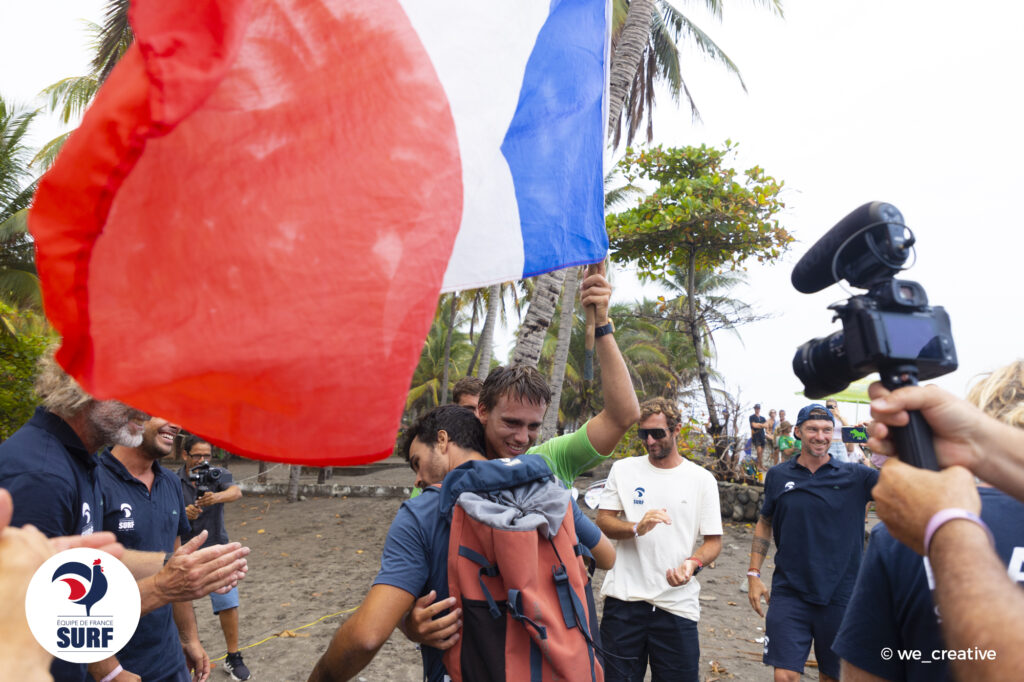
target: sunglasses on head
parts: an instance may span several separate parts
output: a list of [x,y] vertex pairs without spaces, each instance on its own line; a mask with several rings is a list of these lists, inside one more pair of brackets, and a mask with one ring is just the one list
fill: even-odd
[[656,440],[661,440],[667,436],[667,431],[662,428],[654,428],[652,429],[638,429],[638,436],[642,441],[646,441],[650,437]]

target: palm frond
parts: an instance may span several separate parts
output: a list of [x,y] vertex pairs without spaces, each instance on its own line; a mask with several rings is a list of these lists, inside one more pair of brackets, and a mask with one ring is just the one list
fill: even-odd
[[109,0],[105,10],[104,22],[96,40],[96,47],[97,51],[92,63],[92,71],[99,83],[104,82],[125,52],[134,40],[134,35],[128,20],[129,0]]
[[42,299],[38,276],[33,273],[14,267],[0,267],[0,300],[13,304],[19,307],[42,310]]
[[47,106],[50,111],[58,113],[61,121],[66,124],[80,117],[98,91],[101,81],[94,75],[67,77],[48,86],[39,94],[47,99]]
[[27,218],[28,210],[25,208],[18,211],[0,223],[0,244],[4,244],[13,240],[17,237],[27,234],[28,230],[27,223]]
[[47,171],[53,164],[63,146],[73,131],[69,131],[51,140],[44,145],[31,160],[30,165],[37,168],[42,172]]

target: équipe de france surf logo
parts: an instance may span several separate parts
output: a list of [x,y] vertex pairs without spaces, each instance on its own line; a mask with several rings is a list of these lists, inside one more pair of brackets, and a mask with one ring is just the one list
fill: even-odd
[[124,564],[108,553],[96,549],[76,548],[58,553],[43,563],[33,576],[26,595],[25,610],[30,629],[41,646],[57,658],[76,663],[92,663],[109,657],[125,646],[135,632],[140,616],[140,596],[135,579]]

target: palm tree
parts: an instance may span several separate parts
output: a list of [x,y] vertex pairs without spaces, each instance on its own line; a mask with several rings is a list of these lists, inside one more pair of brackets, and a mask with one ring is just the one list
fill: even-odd
[[[623,117],[626,125],[626,142],[630,145],[646,115],[646,138],[649,143],[653,138],[652,114],[655,100],[655,84],[664,84],[677,105],[684,96],[696,121],[700,118],[696,103],[685,82],[680,66],[679,41],[685,38],[709,59],[722,65],[728,73],[735,76],[745,91],[746,87],[737,67],[728,56],[702,29],[666,0],[615,0],[613,4],[611,96],[610,100],[609,127],[613,147],[617,147],[621,139]],[[716,20],[722,19],[723,0],[705,0],[704,5]],[[781,0],[757,0],[760,4],[779,16],[783,15]]]
[[680,272],[664,283],[679,295],[665,304],[670,317],[681,322],[687,336],[696,361],[697,379],[703,392],[712,424],[717,425],[716,403],[711,385],[712,373],[706,360],[714,353],[713,333],[722,330],[728,330],[739,336],[738,326],[759,319],[748,304],[728,295],[736,286],[746,281],[745,273],[737,271],[716,272],[691,267],[688,272]]
[[[415,370],[406,402],[406,410],[409,416],[415,417],[425,411],[444,403],[442,399],[442,387],[445,381],[445,366],[444,357],[448,336],[447,310],[441,310],[444,306],[439,306],[440,315],[436,315],[426,338],[419,362]],[[449,353],[448,388],[449,392],[454,382],[451,377],[462,376],[473,350],[472,345],[468,343],[467,335],[459,329],[457,321],[452,333]]]
[[541,440],[547,440],[556,434],[559,412],[564,381],[567,366],[576,307],[576,295],[579,277],[579,267],[567,268],[560,306],[559,326],[549,382],[551,392],[551,401],[545,414],[540,436]]
[[[737,67],[711,39],[693,23],[664,0],[615,0],[613,10],[608,129],[616,146],[620,136],[620,121],[624,112],[628,131],[627,138],[631,140],[645,113],[648,117],[647,133],[650,140],[654,132],[649,113],[653,110],[655,84],[665,81],[677,102],[680,91],[685,94],[695,114],[696,110],[682,77],[677,42],[682,37],[690,38],[709,57],[724,64],[727,70],[740,77]],[[548,330],[565,277],[565,271],[555,271],[535,277],[535,292],[518,334],[512,363],[537,366],[544,337]],[[782,16],[782,0],[755,0],[778,15]],[[719,20],[722,14],[722,0],[705,0],[705,6]]]
[[16,306],[41,309],[42,304],[38,278],[35,271],[33,246],[27,230],[27,211],[37,184],[30,180],[29,153],[25,137],[37,111],[22,110],[10,104],[0,96],[0,299]]
[[[104,10],[104,21],[102,26],[89,22],[86,29],[93,35],[93,46],[96,51],[88,75],[65,78],[45,88],[41,94],[47,98],[49,111],[58,112],[63,123],[68,124],[71,120],[79,118],[133,41],[134,35],[128,20],[129,0],[109,0]],[[33,164],[45,172],[51,165],[72,131],[69,131],[46,143],[33,160]]]

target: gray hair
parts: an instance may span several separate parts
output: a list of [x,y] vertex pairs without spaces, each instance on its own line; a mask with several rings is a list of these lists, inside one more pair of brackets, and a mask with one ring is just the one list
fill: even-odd
[[37,364],[37,376],[35,382],[35,391],[43,406],[51,412],[64,419],[72,418],[82,411],[93,399],[91,395],[84,391],[73,378],[64,371],[54,358],[55,348],[51,348],[41,356]]

